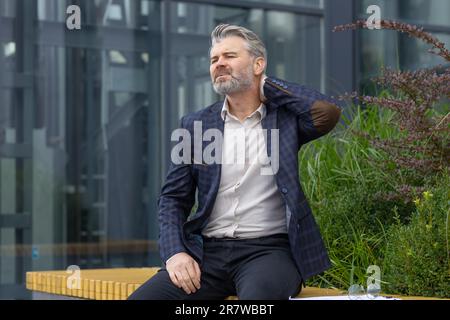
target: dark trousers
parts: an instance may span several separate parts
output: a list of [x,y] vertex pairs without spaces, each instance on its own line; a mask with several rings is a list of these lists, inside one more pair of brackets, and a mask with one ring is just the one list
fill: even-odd
[[128,299],[132,300],[200,300],[223,299],[231,295],[237,295],[239,299],[246,300],[254,299],[269,300],[273,299],[282,300],[298,294],[301,289],[302,280],[293,260],[287,235],[275,235],[254,239],[235,240],[225,239],[204,239],[204,258],[201,267],[201,288],[194,293],[188,294],[173,284],[169,277],[167,270],[163,268],[154,276],[137,289]]

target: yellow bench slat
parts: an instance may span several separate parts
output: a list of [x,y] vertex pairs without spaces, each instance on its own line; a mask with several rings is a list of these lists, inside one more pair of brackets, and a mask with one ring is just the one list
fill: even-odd
[[[66,271],[43,271],[27,272],[26,277],[26,288],[29,290],[80,298],[100,300],[125,300],[141,285],[157,273],[160,268],[155,267],[151,268],[127,268],[101,269],[81,270],[80,275],[80,289],[73,288],[71,289],[67,286],[67,282],[70,276]],[[346,292],[335,289],[331,289],[307,287],[303,288],[299,296],[303,298],[323,296],[328,296],[345,295]],[[393,295],[392,296],[410,300],[423,299],[436,299],[434,298],[416,297]],[[238,298],[235,297],[229,297],[230,300]]]

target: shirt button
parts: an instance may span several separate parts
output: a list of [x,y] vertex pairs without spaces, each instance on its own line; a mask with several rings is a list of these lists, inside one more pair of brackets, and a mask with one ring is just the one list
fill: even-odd
[[286,187],[285,189],[284,186],[281,190],[281,191],[283,194],[287,194],[288,191]]

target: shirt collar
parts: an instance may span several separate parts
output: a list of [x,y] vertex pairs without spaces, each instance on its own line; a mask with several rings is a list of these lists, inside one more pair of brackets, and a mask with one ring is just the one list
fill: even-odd
[[[266,115],[266,107],[262,102],[260,105],[248,118],[253,116],[255,113],[259,113],[260,114],[260,118],[262,121]],[[228,114],[232,115],[229,110],[227,99],[225,98],[221,112],[221,116],[224,121],[227,114]]]

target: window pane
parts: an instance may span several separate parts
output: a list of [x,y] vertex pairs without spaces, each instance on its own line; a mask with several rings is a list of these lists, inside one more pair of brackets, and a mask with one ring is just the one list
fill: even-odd
[[[68,243],[70,247],[78,244],[80,251],[75,256],[68,251],[66,257],[60,256],[54,259],[67,259],[83,268],[106,267],[112,264],[123,266],[130,265],[141,266],[147,264],[150,255],[156,265],[159,259],[156,249],[155,240],[150,240],[148,206],[154,203],[143,190],[148,190],[148,166],[145,160],[149,158],[148,109],[160,106],[154,97],[150,101],[148,94],[149,80],[158,82],[141,53],[109,50],[78,49],[57,47],[39,46],[37,52],[36,75],[39,80],[36,84],[36,128],[34,132],[34,149],[39,151],[33,162],[39,173],[33,180],[33,201],[39,209],[33,214],[41,221],[55,221],[55,224],[35,226],[36,243]],[[133,250],[133,245],[144,240],[147,246],[140,251]],[[93,253],[88,252],[87,247],[101,243],[106,244]],[[35,268],[49,262],[43,257],[34,263]],[[110,243],[116,243],[115,252],[107,248]],[[55,269],[63,260],[55,260]],[[46,184],[50,189],[38,188]],[[148,247],[155,249],[152,253]]]
[[0,144],[5,143],[15,143],[16,141],[15,115],[14,111],[17,110],[17,90],[12,89],[0,88],[0,103],[2,107],[0,109]]
[[16,4],[17,0],[0,0],[0,16],[9,17],[15,17],[16,8]]
[[323,69],[323,43],[321,19],[318,18],[279,12],[268,12],[267,17],[267,29],[266,44],[268,48],[268,74],[276,75],[287,80],[310,86],[320,90],[324,90],[324,86],[322,82],[324,70]]
[[450,1],[446,0],[362,0],[360,6],[360,14],[369,16],[366,12],[369,5],[376,5],[380,6],[381,12],[382,19],[391,19],[414,23],[415,24],[425,24],[450,26]]
[[[78,4],[81,10],[81,25],[113,26],[137,29],[148,29],[153,30],[159,27],[160,16],[159,13],[159,4],[157,1],[145,0],[134,0],[130,1],[126,0],[98,1],[88,0],[79,0]],[[37,11],[38,19],[42,21],[52,21],[65,22],[68,16],[66,12],[67,7],[73,3],[59,0],[37,0]]]
[[[64,7],[61,1],[40,0],[35,14],[40,18],[38,35],[35,39],[34,54],[23,54],[23,47],[15,44],[24,42],[17,33],[13,42],[0,42],[0,69],[4,71],[0,91],[0,145],[8,144],[0,156],[0,214],[31,213],[32,240],[18,243],[15,227],[0,232],[0,298],[5,295],[4,285],[14,283],[29,270],[61,270],[72,264],[85,268],[160,265],[157,243],[156,202],[160,186],[160,126],[153,123],[159,116],[161,107],[160,90],[161,42],[159,26],[146,18],[147,28],[155,32],[134,32],[130,25],[114,26],[114,30],[122,31],[129,36],[126,45],[116,40],[103,47],[103,36],[112,27],[100,25],[80,34],[74,42],[58,38],[51,40],[42,33],[53,34],[64,27],[64,16],[55,13]],[[94,1],[89,1],[83,9],[86,13],[94,11]],[[146,0],[147,6],[143,12],[148,16],[153,8]],[[30,261],[25,269],[18,258]],[[31,252],[20,258],[15,252]],[[28,70],[26,74],[18,73],[25,65]],[[16,26],[26,23],[17,18]],[[13,292],[7,298],[20,297]],[[141,45],[146,40],[150,45]],[[98,43],[92,41],[95,36]]]
[[[431,67],[446,63],[441,57],[431,54],[428,51],[431,47],[423,42],[392,30],[360,30],[358,33],[361,40],[360,51],[361,56],[360,61],[360,75],[361,81],[360,86],[363,88],[370,88],[374,86],[370,78],[379,74],[381,67],[385,66],[397,69],[408,70]],[[410,0],[406,1],[400,0],[379,0],[375,1],[365,0],[361,3],[360,13],[365,16],[365,8],[371,4],[378,4],[381,8],[382,18],[389,19],[393,19],[419,25],[423,23],[435,25],[450,25],[450,16],[446,13],[450,11],[450,2],[437,0]],[[446,47],[450,48],[450,35],[443,33],[435,33],[434,35],[441,41],[445,43]]]
[[58,22],[65,22],[67,16],[66,14],[66,10],[69,4],[66,3],[66,1],[44,0],[37,0],[37,14],[38,20]]
[[8,71],[12,71],[16,70],[16,43],[14,42],[9,42],[5,43],[1,43],[0,46],[1,52],[0,63],[2,63],[2,68],[5,68],[2,70]]
[[229,23],[249,26],[249,21],[251,20],[252,10],[232,8],[222,7],[223,6],[203,5],[177,2],[172,4],[171,9],[171,18],[172,22],[171,27],[171,31],[183,34],[192,34],[209,36],[215,26],[221,23]]
[[[403,69],[413,70],[422,68],[427,67],[431,67],[447,63],[442,57],[429,53],[430,45],[427,44],[414,38],[405,37],[401,37],[400,43],[401,67]],[[450,48],[450,34],[445,34],[435,33],[434,36],[444,43],[447,48]]]
[[323,0],[261,0],[251,0],[249,1],[254,1],[272,3],[276,4],[295,5],[308,7],[317,8],[323,8]]
[[399,17],[403,19],[414,20],[423,23],[450,26],[450,1],[446,0],[399,0]]
[[[419,40],[390,30],[377,31],[361,30],[360,33],[361,44],[360,51],[361,56],[360,61],[361,82],[360,84],[362,88],[374,86],[371,79],[379,74],[381,67],[387,67],[404,70],[413,70],[445,64],[445,60],[439,56],[429,53],[430,45],[426,44]],[[450,35],[446,34],[437,34],[433,34],[448,47],[450,47]]]

